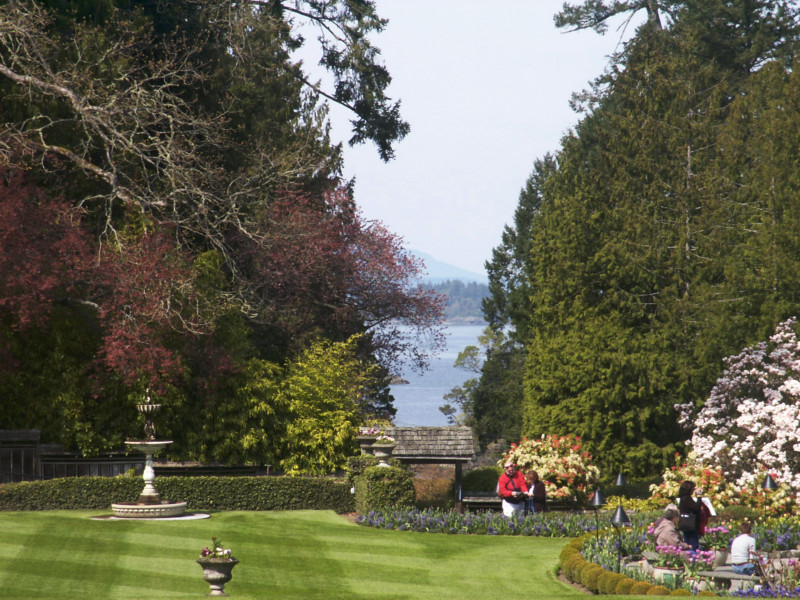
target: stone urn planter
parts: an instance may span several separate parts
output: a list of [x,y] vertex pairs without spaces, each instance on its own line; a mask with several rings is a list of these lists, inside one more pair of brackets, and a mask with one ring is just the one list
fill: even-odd
[[373,448],[372,448],[376,438],[374,435],[359,435],[355,437],[359,444],[361,451],[362,455],[373,455]]
[[203,569],[203,578],[210,586],[211,590],[206,596],[229,596],[223,591],[226,583],[230,581],[232,577],[232,569],[240,562],[236,559],[232,558],[215,558],[201,557],[196,561]]
[[376,443],[372,445],[373,454],[379,459],[378,467],[389,467],[388,460],[391,456],[396,445],[395,443],[385,444]]
[[684,574],[684,569],[680,568],[673,568],[658,566],[653,566],[653,577],[656,581],[665,583],[670,582],[677,583],[678,578]]
[[712,569],[717,568],[723,566],[727,563],[728,555],[728,551],[723,549],[715,549],[715,556],[712,565]]
[[708,590],[708,581],[705,579],[697,577],[687,577],[686,581],[691,587],[693,591],[700,592]]

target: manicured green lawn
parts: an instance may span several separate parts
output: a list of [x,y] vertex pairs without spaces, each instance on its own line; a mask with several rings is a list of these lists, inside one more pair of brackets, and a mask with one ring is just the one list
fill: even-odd
[[73,600],[200,598],[210,591],[195,560],[200,549],[217,535],[241,562],[226,589],[233,599],[429,599],[433,600],[462,599],[490,600],[515,597],[558,598],[583,598],[587,596],[556,580],[554,572],[564,539],[427,534],[378,530],[358,526],[331,512],[317,511],[215,513],[210,519],[189,521],[99,521],[90,519],[97,511],[55,511],[47,512],[0,512],[0,597]]

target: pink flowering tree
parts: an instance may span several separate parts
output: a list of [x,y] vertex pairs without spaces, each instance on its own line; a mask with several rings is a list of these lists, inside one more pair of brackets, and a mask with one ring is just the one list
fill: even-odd
[[782,489],[772,495],[772,503],[779,502],[785,506],[800,500],[800,375],[800,342],[795,331],[797,320],[793,318],[779,324],[772,338],[725,359],[725,371],[718,380],[704,406],[698,410],[692,404],[678,404],[679,422],[693,433],[689,442],[699,463],[720,468],[725,478],[740,490],[743,496],[753,496],[754,502],[766,474],[770,473]]

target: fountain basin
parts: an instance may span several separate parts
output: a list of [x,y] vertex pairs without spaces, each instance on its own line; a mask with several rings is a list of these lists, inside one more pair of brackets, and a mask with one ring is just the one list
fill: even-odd
[[113,503],[111,507],[116,517],[123,518],[162,518],[183,516],[187,507],[187,502],[179,502],[173,503],[161,500],[160,496],[154,486],[155,475],[153,465],[153,455],[173,442],[170,440],[135,440],[124,443],[136,451],[142,452],[145,456],[145,465],[143,475],[145,485],[137,502],[131,502]]
[[164,441],[160,440],[154,441],[125,441],[124,443],[134,449],[147,455],[153,455],[172,443],[172,441]]
[[113,511],[115,516],[121,518],[161,518],[182,516],[185,512],[187,507],[187,502],[171,503],[167,502],[163,502],[159,504],[141,504],[133,502],[129,503],[115,503],[111,505]]

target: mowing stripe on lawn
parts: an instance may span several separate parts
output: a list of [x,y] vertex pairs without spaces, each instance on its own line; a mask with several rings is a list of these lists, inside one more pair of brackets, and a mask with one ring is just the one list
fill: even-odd
[[11,551],[0,558],[0,596],[25,600],[84,600],[178,600],[202,597],[209,590],[195,561],[201,548],[209,544],[212,536],[219,537],[241,562],[233,571],[233,579],[225,588],[233,600],[279,599],[288,600],[483,600],[489,597],[518,595],[523,590],[535,590],[538,598],[583,598],[581,593],[557,581],[552,573],[565,540],[522,537],[447,535],[379,530],[355,525],[332,512],[316,511],[214,513],[210,519],[186,521],[92,521],[88,511],[53,511],[42,513],[0,513],[0,536],[9,541]]

